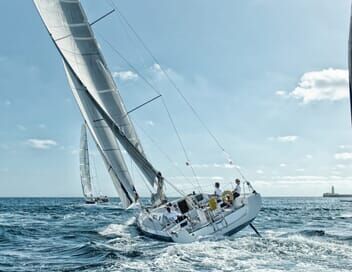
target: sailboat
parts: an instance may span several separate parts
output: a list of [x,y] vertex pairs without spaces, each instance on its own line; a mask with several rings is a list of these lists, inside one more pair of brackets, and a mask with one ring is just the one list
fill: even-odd
[[97,196],[94,193],[92,179],[90,172],[90,165],[88,145],[88,140],[86,126],[84,123],[81,128],[80,148],[80,152],[79,156],[80,160],[80,171],[81,183],[83,195],[85,199],[86,204],[104,203],[109,201],[108,197],[101,194]]
[[89,158],[88,143],[87,138],[87,134],[85,125],[83,123],[81,130],[80,152],[79,157],[80,155],[80,173],[82,189],[86,204],[95,204],[95,199],[93,195],[93,191],[91,177],[90,173]]
[[[129,115],[126,109],[115,82],[98,45],[91,26],[99,20],[89,23],[79,0],[33,0],[52,40],[62,59],[67,77],[73,94],[90,133],[96,144],[119,196],[123,207],[128,208],[139,203],[140,209],[136,216],[136,221],[138,229],[147,236],[161,240],[184,243],[194,241],[204,236],[231,235],[249,225],[255,230],[251,222],[255,219],[261,208],[261,195],[254,190],[248,181],[244,180],[242,184],[248,190],[233,200],[230,192],[216,200],[212,195],[194,191],[189,194],[182,194],[182,197],[173,201],[168,201],[164,191],[165,182],[174,187],[151,162],[147,157]],[[146,179],[148,185],[154,189],[150,204],[144,204],[140,199],[121,151],[122,146]],[[165,220],[165,213],[171,209],[179,214],[175,220]]]

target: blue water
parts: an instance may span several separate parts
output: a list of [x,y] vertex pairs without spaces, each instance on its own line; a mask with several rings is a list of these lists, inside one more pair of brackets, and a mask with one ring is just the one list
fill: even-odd
[[352,271],[352,202],[345,202],[338,199],[308,198],[264,198],[263,209],[254,223],[264,238],[257,238],[249,228],[229,238],[209,239],[190,244],[175,244],[156,241],[139,235],[133,221],[133,211],[123,211],[116,199],[106,205],[85,205],[80,198],[1,198],[0,203],[0,271],[306,271]]

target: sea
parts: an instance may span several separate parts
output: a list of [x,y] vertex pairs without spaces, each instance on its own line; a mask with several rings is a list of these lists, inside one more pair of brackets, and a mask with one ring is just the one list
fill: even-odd
[[263,198],[263,207],[254,224],[263,237],[259,237],[248,227],[231,237],[209,237],[190,244],[177,244],[158,241],[142,236],[136,229],[134,218],[135,211],[122,209],[118,200],[113,198],[109,204],[93,205],[85,204],[83,198],[0,198],[0,271],[166,271],[302,271],[306,272],[321,271],[352,271],[352,200],[332,198]]

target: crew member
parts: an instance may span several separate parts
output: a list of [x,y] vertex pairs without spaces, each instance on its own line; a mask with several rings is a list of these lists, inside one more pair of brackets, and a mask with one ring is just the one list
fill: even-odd
[[220,184],[221,183],[217,182],[215,184],[214,196],[215,195],[217,199],[220,199],[222,195],[223,192],[222,191],[220,188]]
[[178,222],[179,218],[180,218],[180,214],[175,211],[171,210],[170,206],[167,206],[166,209],[166,213],[164,214],[169,221],[172,222]]
[[234,199],[240,196],[241,192],[240,180],[238,179],[235,180],[236,185],[233,193]]

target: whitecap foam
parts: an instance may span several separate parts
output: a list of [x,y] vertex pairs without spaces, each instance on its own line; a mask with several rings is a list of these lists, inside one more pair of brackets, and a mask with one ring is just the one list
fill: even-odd
[[123,224],[111,224],[107,226],[107,227],[100,231],[98,233],[103,236],[124,236],[129,234],[127,230],[127,226]]

